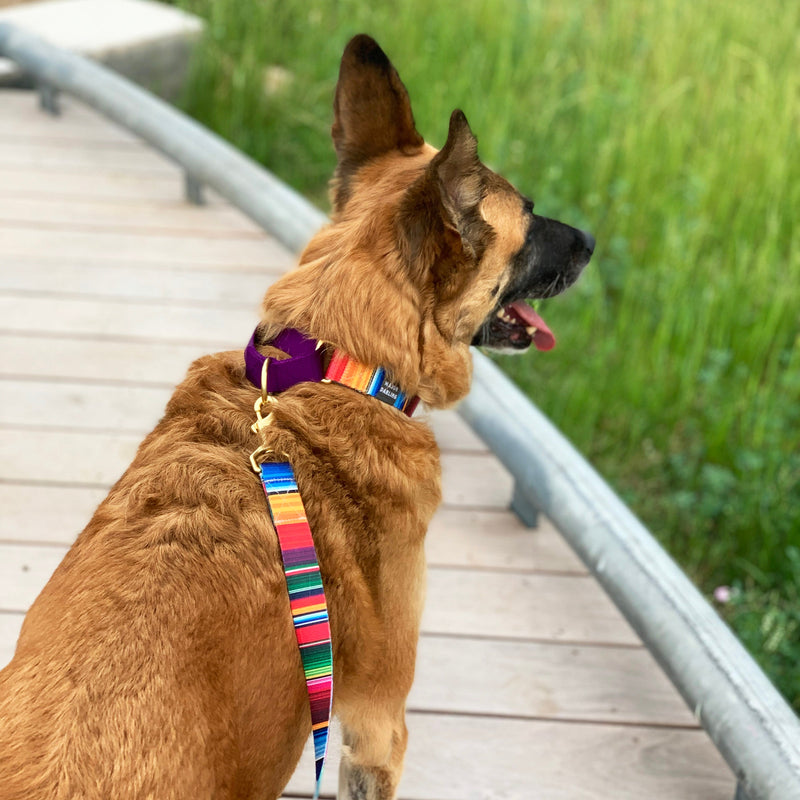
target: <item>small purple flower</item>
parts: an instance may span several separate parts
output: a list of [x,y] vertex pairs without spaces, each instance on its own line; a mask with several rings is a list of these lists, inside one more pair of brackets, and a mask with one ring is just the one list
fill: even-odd
[[718,603],[723,604],[728,603],[731,598],[731,587],[724,585],[716,587],[713,593],[714,598]]

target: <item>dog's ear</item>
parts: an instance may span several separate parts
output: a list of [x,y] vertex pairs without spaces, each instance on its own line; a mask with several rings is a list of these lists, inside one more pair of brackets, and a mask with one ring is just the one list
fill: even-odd
[[484,168],[478,157],[477,142],[462,111],[457,109],[451,115],[447,142],[431,161],[424,174],[409,190],[401,206],[398,221],[401,238],[401,246],[409,263],[424,269],[430,268],[435,260],[443,255],[441,248],[447,241],[460,252],[457,262],[464,255],[472,261],[479,261],[493,234],[490,227],[482,217],[479,209],[484,192]]
[[431,162],[429,171],[433,173],[438,184],[440,199],[451,224],[460,235],[466,250],[474,257],[480,258],[480,253],[476,252],[480,247],[481,240],[488,227],[478,210],[483,194],[483,167],[478,157],[476,139],[463,112],[457,108],[451,115],[447,140],[444,146]]
[[339,163],[336,172],[337,185],[334,198],[335,206],[340,207],[347,198],[347,181],[354,171],[371,159],[393,150],[407,152],[419,149],[425,142],[416,130],[408,94],[397,72],[379,45],[369,36],[361,33],[350,41],[343,54],[335,96],[332,136]]

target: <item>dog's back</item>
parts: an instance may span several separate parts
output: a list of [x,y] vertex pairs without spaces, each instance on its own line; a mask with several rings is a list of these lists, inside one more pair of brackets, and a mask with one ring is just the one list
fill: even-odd
[[[214,393],[238,394],[230,382],[230,356],[199,361],[176,394],[164,419],[142,445],[134,461],[95,514],[28,613],[13,661],[0,675],[0,796],[2,800],[63,797],[226,797],[238,785],[239,738],[264,691],[264,682],[282,686],[286,730],[294,734],[300,749],[306,733],[303,683],[295,675],[291,659],[275,658],[275,651],[293,653],[294,639],[275,539],[256,479],[236,456],[248,447],[250,395],[239,380],[240,407],[214,408]],[[262,729],[251,747],[278,747]],[[262,666],[252,673],[254,656]]]
[[[258,479],[249,468],[253,388],[246,380],[240,352],[199,359],[171,400],[164,418],[142,444],[135,459],[92,518],[27,615],[13,661],[0,674],[0,799],[68,798],[173,798],[277,797],[290,776],[311,727],[276,539]],[[362,408],[363,398],[343,387],[327,387],[343,395],[335,406],[312,385],[283,396],[276,413],[282,448],[290,452],[304,493],[329,595],[337,667],[337,704],[362,691],[371,673],[382,671],[386,597],[398,598],[390,620],[415,637],[422,586],[417,584],[425,525],[439,499],[436,448],[427,426],[403,420],[401,443],[392,424],[387,431],[381,408]],[[398,690],[412,679],[413,659],[384,666],[398,675]],[[404,453],[404,460],[373,470],[387,447]],[[377,562],[391,557],[395,569],[382,575]],[[394,536],[389,544],[381,536],[388,523]],[[413,489],[421,477],[429,488],[419,494]],[[320,442],[336,445],[320,458]],[[411,579],[402,564],[410,557]]]

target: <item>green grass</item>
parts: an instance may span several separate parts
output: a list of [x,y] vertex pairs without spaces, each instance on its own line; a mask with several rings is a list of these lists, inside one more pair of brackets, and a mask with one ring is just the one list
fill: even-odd
[[[537,211],[594,231],[598,241],[595,258],[576,288],[541,307],[560,340],[557,351],[499,362],[592,461],[707,593],[720,583],[740,587],[722,611],[800,711],[798,608],[800,525],[800,109],[800,4],[774,0],[721,4],[715,0],[523,2],[396,3],[182,0],[183,5],[208,19],[208,31],[185,103],[186,109],[324,207],[326,183],[335,162],[329,139],[332,96],[342,47],[354,32],[369,31],[385,47],[409,88],[419,129],[432,144],[442,145],[450,111],[461,106],[478,136],[482,158],[537,201]],[[264,69],[277,64],[290,72],[288,85],[265,93]],[[761,624],[777,615],[785,624]]]

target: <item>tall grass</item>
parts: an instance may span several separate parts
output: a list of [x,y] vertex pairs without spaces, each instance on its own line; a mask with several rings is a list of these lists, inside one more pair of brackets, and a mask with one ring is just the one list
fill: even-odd
[[[800,709],[800,687],[794,665],[800,658],[800,602],[794,588],[800,581],[800,126],[800,4],[766,0],[721,4],[715,0],[574,0],[570,3],[473,1],[369,4],[352,0],[181,0],[208,21],[208,32],[186,101],[187,109],[322,205],[334,161],[329,139],[331,101],[341,49],[351,35],[367,30],[386,48],[409,88],[419,129],[433,144],[442,145],[451,108],[462,107],[480,141],[481,157],[536,200],[538,212],[593,230],[599,243],[594,260],[574,290],[543,305],[543,313],[560,338],[556,353],[501,360],[502,365],[597,465],[706,591],[723,582],[739,588],[728,617]],[[753,623],[772,614],[770,626]]]

